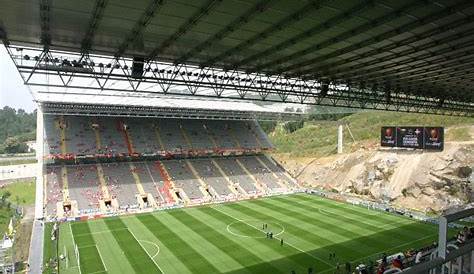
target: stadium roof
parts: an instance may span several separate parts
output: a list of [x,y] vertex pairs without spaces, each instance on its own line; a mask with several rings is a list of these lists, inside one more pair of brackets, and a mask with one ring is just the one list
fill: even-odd
[[132,94],[128,92],[114,93],[109,93],[105,91],[100,94],[91,93],[90,91],[61,92],[33,92],[35,100],[42,105],[44,113],[55,114],[96,115],[100,114],[113,115],[139,116],[156,117],[175,117],[229,119],[277,119],[284,118],[286,119],[295,118],[300,115],[289,113],[283,113],[260,106],[251,102],[233,101],[218,99],[206,99],[183,96],[167,96],[152,94]]
[[[440,109],[472,115],[474,111],[474,95],[472,80],[474,57],[474,2],[470,0],[311,0],[303,1],[273,0],[133,0],[64,0],[60,1],[42,0],[3,0],[0,12],[0,35],[6,45],[38,46],[44,49],[111,56],[118,60],[123,57],[139,62],[159,61],[179,65],[195,65],[199,68],[208,68],[262,75],[307,81],[318,81],[318,85],[309,86],[310,91],[299,92],[301,102],[339,105],[322,100],[304,101],[311,97],[333,96],[333,100],[359,101],[359,107],[347,103],[343,106],[412,111],[429,108],[423,112],[435,112]],[[296,94],[292,87],[305,85],[291,83],[281,91],[276,91],[284,102],[289,95]],[[271,86],[279,83],[274,77],[264,81]],[[336,85],[344,85],[349,88],[337,90]],[[97,76],[99,72],[95,69],[92,75]],[[382,108],[375,104],[385,104]]]

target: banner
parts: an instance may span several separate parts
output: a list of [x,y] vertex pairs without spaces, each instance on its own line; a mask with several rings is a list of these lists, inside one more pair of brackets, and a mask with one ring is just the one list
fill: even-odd
[[416,149],[439,150],[444,150],[444,127],[420,127],[416,126],[402,127],[385,126],[381,128],[381,137],[380,142],[382,147],[389,147],[412,148]]
[[429,149],[442,150],[444,149],[444,128],[442,127],[425,127],[424,130],[424,145],[425,149]]
[[396,127],[382,127],[381,130],[381,146],[388,147],[395,147],[396,145]]
[[424,138],[423,137],[423,127],[398,127],[397,130],[397,147],[422,149],[424,148],[423,143]]

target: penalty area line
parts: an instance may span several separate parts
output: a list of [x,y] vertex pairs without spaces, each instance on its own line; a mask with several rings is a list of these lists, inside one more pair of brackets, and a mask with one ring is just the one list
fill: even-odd
[[129,232],[138,243],[144,251],[145,251],[149,258],[150,258],[160,271],[160,272],[164,274],[165,273],[157,263],[154,259],[140,242],[136,237],[133,232],[129,229],[127,227],[127,229]]
[[[259,228],[253,225],[248,223],[244,220],[237,218],[230,214],[215,206],[210,207],[226,215],[235,220],[243,223],[257,230],[263,232],[261,233],[266,233],[266,231],[262,230]],[[300,252],[304,253],[313,258],[329,266],[334,267],[334,265],[320,258],[315,256],[308,252],[301,249],[294,245],[290,243],[286,242],[285,244],[299,251]],[[280,240],[282,239],[274,236],[275,239]]]

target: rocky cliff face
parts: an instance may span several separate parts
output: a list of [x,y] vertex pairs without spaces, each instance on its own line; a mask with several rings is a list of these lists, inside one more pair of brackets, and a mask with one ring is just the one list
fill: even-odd
[[306,161],[291,160],[277,157],[284,166],[302,183],[309,186],[321,187],[327,190],[363,196],[374,200],[389,202],[397,206],[419,210],[426,212],[438,212],[449,208],[462,206],[474,202],[474,144],[470,142],[447,143],[443,152],[410,151],[402,150],[361,149],[353,153],[322,159],[318,159],[310,162]]

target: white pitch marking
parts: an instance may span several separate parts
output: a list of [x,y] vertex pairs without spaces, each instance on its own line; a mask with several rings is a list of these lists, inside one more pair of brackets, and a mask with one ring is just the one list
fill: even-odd
[[127,228],[122,228],[120,229],[108,230],[98,231],[86,233],[77,234],[76,236],[92,235],[106,233],[117,231],[127,230]]
[[[73,249],[76,245],[73,232],[72,230],[72,226],[70,222],[69,225],[69,227],[71,234],[73,246]],[[82,270],[81,270],[79,258],[76,258],[76,261],[78,261],[78,265],[79,273],[82,274]]]
[[[227,225],[227,231],[231,234],[238,237],[251,238],[266,238],[263,236],[252,236],[244,235],[233,232],[230,228],[233,224],[238,223],[243,221],[238,221],[236,220]],[[277,222],[269,221],[269,223],[275,224],[281,228],[281,231],[275,234],[274,237],[276,237],[284,233],[285,232],[285,228],[279,223]],[[259,221],[257,220],[242,220],[245,221]],[[244,224],[248,225],[247,223],[243,222]]]
[[128,229],[131,234],[134,238],[139,244],[142,248],[147,254],[149,257],[154,263],[157,267],[163,274],[165,273],[152,257],[151,257],[149,253],[140,242],[136,237],[132,231]]
[[152,257],[153,258],[154,258],[159,254],[160,250],[159,246],[155,243],[150,241],[144,240],[138,240],[145,243],[151,244],[156,247],[157,251]]
[[[438,234],[432,234],[409,242],[393,247],[390,248],[367,256],[358,258],[350,262],[355,263],[364,259],[390,251],[394,249],[397,249],[404,246],[412,244],[421,240],[423,240],[436,235]],[[333,270],[335,268],[331,268],[319,273],[325,273]]]
[[[98,246],[97,245],[95,246],[96,248],[100,258],[105,270],[105,272],[107,272],[107,268],[103,259],[100,251]],[[103,270],[102,272],[104,272]]]
[[[332,264],[326,261],[307,252],[299,248],[292,244],[287,242],[286,245],[290,246],[299,251],[300,252],[304,253],[317,260],[326,264],[326,265],[333,266]],[[266,233],[266,231],[259,229],[259,228],[252,225],[229,214],[226,212],[214,206],[212,208],[236,220],[246,224],[251,227],[264,233]],[[275,239],[280,240],[280,238],[276,237],[275,238]]]

